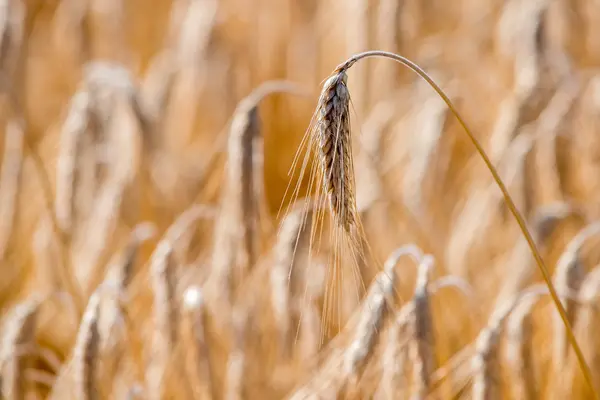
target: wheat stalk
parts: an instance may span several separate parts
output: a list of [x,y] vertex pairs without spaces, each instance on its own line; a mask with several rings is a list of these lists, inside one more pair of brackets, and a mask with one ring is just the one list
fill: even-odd
[[337,67],[325,83],[317,108],[318,121],[316,134],[324,187],[329,199],[330,206],[335,222],[347,231],[355,222],[355,213],[354,186],[352,168],[352,155],[349,143],[350,130],[348,105],[350,96],[346,85],[347,77],[346,72],[355,64],[362,59],[370,57],[378,57],[390,59],[400,63],[415,72],[429,84],[445,102],[464,130],[499,187],[509,210],[517,222],[522,233],[526,239],[549,291],[554,304],[565,326],[569,341],[575,352],[580,367],[584,374],[586,382],[592,390],[595,398],[599,398],[593,384],[592,375],[574,335],[568,318],[557,294],[548,271],[524,219],[515,204],[499,174],[479,142],[472,133],[450,99],[425,71],[408,59],[397,54],[375,50],[356,54]]

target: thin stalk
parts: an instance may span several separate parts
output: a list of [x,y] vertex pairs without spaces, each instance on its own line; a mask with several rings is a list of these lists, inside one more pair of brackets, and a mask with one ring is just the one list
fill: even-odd
[[499,174],[481,145],[470,130],[450,99],[425,71],[413,62],[402,56],[390,52],[374,50],[364,52],[354,55],[336,68],[336,72],[345,72],[357,62],[362,59],[372,57],[381,57],[393,60],[402,64],[417,74],[431,86],[444,101],[465,131],[492,175],[495,182],[502,192],[505,201],[510,211],[518,223],[519,227],[529,246],[538,267],[543,276],[546,285],[556,308],[563,322],[570,343],[575,353],[587,384],[590,388],[596,400],[600,400],[593,384],[591,371],[578,344],[557,293],[552,283],[550,275],[521,214],[518,210]]

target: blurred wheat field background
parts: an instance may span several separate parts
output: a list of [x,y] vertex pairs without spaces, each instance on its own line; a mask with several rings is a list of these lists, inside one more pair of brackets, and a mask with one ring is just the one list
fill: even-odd
[[418,63],[444,89],[492,159],[540,249],[591,373],[595,390],[600,391],[600,314],[600,206],[600,42],[600,6],[594,0],[276,0],[0,0],[0,391],[5,399],[457,399],[580,399],[593,398],[529,248],[491,176],[464,132],[437,94],[412,72],[388,60],[371,59],[358,62],[348,73],[356,204],[371,256],[357,260],[340,246],[327,209],[315,203],[310,158],[302,175],[303,153],[323,83],[337,65],[360,51],[379,49],[398,53]]

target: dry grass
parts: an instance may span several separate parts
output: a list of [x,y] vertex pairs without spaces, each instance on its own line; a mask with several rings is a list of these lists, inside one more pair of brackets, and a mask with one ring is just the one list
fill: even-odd
[[[0,0],[0,392],[3,399],[138,399],[477,398],[593,398],[600,388],[600,345],[595,335],[598,319],[600,148],[598,137],[600,98],[599,10],[592,0],[413,2],[390,0],[325,1],[155,0]],[[391,53],[362,53],[370,49],[382,49],[413,59],[439,86],[435,91],[397,64],[370,56],[394,58],[420,73],[420,68]],[[573,349],[567,321],[582,352]],[[482,164],[479,151],[490,155]]]

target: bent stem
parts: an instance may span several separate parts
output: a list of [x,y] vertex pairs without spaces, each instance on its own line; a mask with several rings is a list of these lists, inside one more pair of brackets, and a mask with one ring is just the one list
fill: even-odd
[[405,57],[390,52],[374,50],[364,52],[354,55],[336,68],[336,72],[345,72],[357,62],[362,59],[372,57],[381,57],[393,60],[402,64],[417,74],[429,84],[443,100],[461,125],[491,173],[495,182],[502,192],[505,201],[510,211],[516,220],[522,233],[528,244],[547,287],[550,295],[565,327],[569,341],[575,353],[587,384],[590,388],[595,399],[600,399],[593,384],[591,371],[585,360],[569,322],[564,308],[552,283],[550,275],[521,214],[518,210],[499,174],[479,142],[475,137],[449,98],[427,73],[416,64]]

